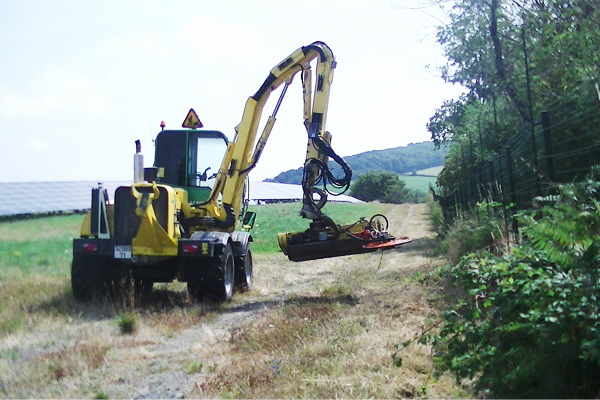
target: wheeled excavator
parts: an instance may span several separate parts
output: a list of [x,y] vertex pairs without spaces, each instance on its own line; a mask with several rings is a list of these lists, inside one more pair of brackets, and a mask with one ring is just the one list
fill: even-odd
[[[302,183],[303,195],[301,217],[311,220],[308,230],[295,233],[279,233],[278,239],[281,250],[291,261],[303,261],[370,252],[396,247],[409,242],[409,238],[396,238],[387,232],[387,220],[382,214],[348,225],[338,225],[322,212],[328,193],[338,194],[350,187],[351,169],[331,148],[331,134],[325,130],[330,89],[336,61],[330,48],[323,42],[315,42],[297,50],[274,67],[256,93],[247,100],[241,121],[235,129],[235,138],[231,141],[220,131],[204,129],[195,111],[190,109],[180,130],[162,129],[156,137],[154,167],[144,168],[140,142],[136,141],[136,152],[134,156],[134,184],[117,188],[112,203],[102,184],[92,190],[91,207],[84,218],[80,238],[73,240],[72,287],[74,296],[79,299],[89,299],[106,294],[109,289],[124,279],[132,281],[139,293],[149,292],[155,282],[170,282],[174,280],[186,282],[190,296],[194,299],[231,300],[234,289],[249,290],[253,284],[252,238],[250,231],[257,214],[246,210],[247,201],[244,197],[249,172],[257,165],[275,123],[277,112],[288,88],[297,73],[301,76],[304,101],[304,119],[308,140]],[[281,94],[259,137],[258,132],[263,109],[271,93],[282,85]],[[328,168],[330,159],[340,164],[343,177],[335,177]]]

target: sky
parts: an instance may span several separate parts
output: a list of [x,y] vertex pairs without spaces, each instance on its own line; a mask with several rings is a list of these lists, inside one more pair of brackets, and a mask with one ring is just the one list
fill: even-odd
[[[167,129],[180,129],[190,107],[194,109],[206,129],[220,130],[232,140],[247,98],[256,92],[275,66],[300,47],[322,40],[332,49],[337,61],[330,98],[326,129],[333,135],[332,146],[338,155],[345,156],[431,140],[425,124],[444,100],[458,97],[463,89],[443,82],[438,69],[445,64],[442,49],[434,42],[438,20],[425,11],[411,9],[413,0],[220,0],[120,1],[105,0],[1,0],[0,9],[0,182],[72,181],[77,180],[132,180],[135,140],[141,140],[146,167],[153,166],[153,142],[163,120]],[[307,139],[302,117],[301,83],[298,75],[289,89],[260,162],[249,176],[258,181],[303,166]],[[279,94],[274,93],[262,114],[269,116]]]

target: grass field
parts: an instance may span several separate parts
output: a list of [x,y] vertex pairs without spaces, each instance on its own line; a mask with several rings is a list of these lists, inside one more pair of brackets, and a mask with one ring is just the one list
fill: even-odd
[[72,238],[77,236],[83,219],[83,215],[63,215],[0,223],[0,303],[4,305],[0,310],[0,335],[13,332],[36,322],[34,309],[38,309],[54,299],[67,296],[70,292],[69,274],[72,255]]
[[[70,265],[72,257],[72,239],[79,236],[83,215],[63,215],[0,223],[0,304],[4,305],[0,310],[0,335],[16,331],[34,323],[36,315],[30,310],[38,310],[43,314],[56,312],[56,307],[61,307],[60,314],[77,314],[81,306],[75,302],[71,294],[70,283]],[[257,214],[257,221],[252,232],[254,240],[252,247],[254,254],[275,253],[279,251],[277,236],[278,232],[295,232],[307,230],[309,222],[298,216],[301,207],[301,203],[283,203],[251,207]],[[355,222],[361,217],[369,218],[380,211],[377,203],[367,204],[328,203],[323,210],[339,224],[347,224]]]
[[403,175],[399,178],[406,182],[406,186],[407,188],[420,191],[424,193],[428,193],[430,184],[435,187],[437,178],[428,176],[417,176]]
[[24,277],[39,274],[46,276],[65,276],[69,271],[69,267],[72,254],[71,243],[72,239],[78,235],[84,215],[67,215],[55,216],[10,222],[0,222],[0,279],[7,275],[16,274]]
[[407,188],[420,191],[426,193],[428,193],[430,185],[435,187],[437,179],[437,177],[444,167],[445,166],[439,166],[417,171],[415,176],[409,173],[401,175],[400,178],[406,182]]

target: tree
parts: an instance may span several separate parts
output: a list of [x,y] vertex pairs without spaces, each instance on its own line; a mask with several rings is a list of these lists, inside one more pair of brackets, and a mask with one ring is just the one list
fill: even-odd
[[409,192],[406,188],[406,183],[393,173],[385,171],[371,171],[360,176],[351,187],[351,195],[361,200],[369,202],[377,200],[386,203],[400,204],[406,201],[409,196]]
[[[442,188],[451,182],[464,181],[493,157],[511,137],[524,128],[532,129],[538,113],[577,91],[581,84],[597,78],[600,72],[600,54],[597,50],[600,40],[600,0],[524,0],[457,0],[448,14],[449,23],[439,29],[437,37],[449,62],[441,72],[445,82],[460,84],[468,90],[460,99],[445,101],[430,119],[427,127],[436,146],[449,145],[450,149],[445,164],[445,173],[438,179]],[[555,140],[573,136],[571,131],[553,133]],[[576,99],[567,108],[575,108],[580,100]],[[453,172],[461,170],[460,177],[452,177]]]

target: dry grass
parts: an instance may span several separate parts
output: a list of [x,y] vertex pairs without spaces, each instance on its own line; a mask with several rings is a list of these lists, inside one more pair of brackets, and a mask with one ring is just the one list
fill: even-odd
[[49,317],[54,317],[52,310],[55,307],[46,307],[55,299],[61,298],[68,289],[68,283],[65,279],[61,279],[50,277],[46,277],[38,275],[25,278],[14,272],[0,281],[0,316],[0,337],[12,333],[21,329],[28,329],[41,323]]
[[[428,290],[434,293],[439,289],[434,283],[428,288],[413,278],[414,271],[393,271],[384,269],[377,272],[363,266],[348,271],[346,275],[332,285],[324,287],[317,295],[293,297],[271,311],[262,319],[253,321],[233,333],[225,351],[232,361],[206,377],[190,395],[193,397],[258,398],[340,398],[445,397],[460,397],[469,394],[456,385],[450,376],[443,376],[437,381],[432,378],[433,365],[430,348],[419,344],[412,345],[398,353],[397,345],[417,336],[436,313],[428,303]],[[418,271],[432,270],[434,264],[419,266]],[[401,357],[403,363],[399,368],[397,359]]]
[[[105,396],[106,389],[93,385],[78,387],[73,382],[87,379],[109,368],[116,362],[122,362],[129,366],[149,360],[145,347],[157,345],[163,340],[175,337],[187,328],[211,321],[224,307],[218,304],[193,304],[180,284],[162,285],[150,296],[131,309],[126,299],[119,302],[107,301],[94,304],[82,304],[73,300],[63,285],[56,283],[55,290],[42,293],[34,288],[15,290],[17,286],[14,282],[9,285],[13,289],[9,294],[21,302],[10,303],[15,317],[25,319],[16,332],[5,332],[0,347],[0,398],[40,398],[59,397],[63,398]],[[174,366],[192,374],[202,371],[202,362],[193,360]],[[151,364],[151,373],[171,369],[160,362]],[[136,325],[134,331],[126,332],[123,325],[132,321]],[[39,294],[30,300],[32,305],[24,305],[22,299],[32,297],[30,292]],[[47,282],[41,281],[39,287],[47,287]],[[122,333],[136,333],[132,337]],[[127,397],[126,392],[117,397]]]
[[43,397],[49,395],[58,395],[51,389],[60,387],[57,383],[63,379],[88,372],[97,369],[104,363],[106,354],[112,346],[103,339],[97,340],[92,339],[85,341],[77,342],[73,345],[63,348],[51,348],[46,351],[42,349],[31,351],[25,351],[23,355],[16,356],[12,358],[0,358],[0,391],[4,396],[12,398],[19,397],[29,398],[36,397]]

